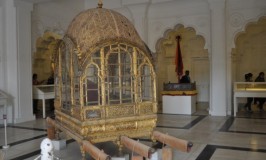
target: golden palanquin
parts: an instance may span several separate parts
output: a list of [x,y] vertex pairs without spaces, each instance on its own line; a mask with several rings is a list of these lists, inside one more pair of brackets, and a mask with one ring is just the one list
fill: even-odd
[[71,23],[63,39],[59,42],[57,52],[54,58],[55,62],[55,90],[56,94],[55,103],[55,107],[56,123],[72,134],[81,139],[86,139],[93,143],[109,141],[118,141],[120,136],[137,137],[150,136],[156,124],[157,117],[156,80],[154,68],[151,54],[146,46],[139,36],[134,27],[127,18],[114,11],[102,8],[96,8],[84,11],[75,17]]

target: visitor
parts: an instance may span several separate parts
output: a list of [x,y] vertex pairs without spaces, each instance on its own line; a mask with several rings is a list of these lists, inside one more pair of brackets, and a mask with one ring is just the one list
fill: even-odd
[[[255,103],[259,102],[258,107],[260,111],[264,111],[263,108],[264,103],[266,100],[266,98],[255,98],[254,103],[257,104]],[[264,73],[265,72],[260,72],[258,76],[255,80],[255,82],[265,82]]]
[[180,83],[190,83],[190,79],[189,72],[187,69],[185,72],[185,76],[184,74],[180,80]]
[[[253,99],[253,97],[248,97],[247,100],[247,102],[244,107],[245,108],[247,112],[252,113],[251,106]],[[252,78],[253,74],[251,73],[247,73],[249,74],[245,74],[245,82],[252,82]]]

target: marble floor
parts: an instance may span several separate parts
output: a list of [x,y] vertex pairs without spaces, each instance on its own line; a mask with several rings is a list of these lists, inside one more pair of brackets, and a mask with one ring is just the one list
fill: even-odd
[[[166,133],[173,136],[193,142],[192,150],[188,153],[184,153],[176,150],[173,153],[174,160],[266,160],[266,112],[262,112],[256,111],[251,114],[240,110],[236,117],[226,116],[209,116],[205,110],[198,110],[194,115],[186,115],[166,114],[158,113],[158,121],[156,130]],[[0,126],[0,144],[1,150],[0,155],[0,159],[13,160],[23,160],[21,159],[31,160],[35,159],[40,153],[40,142],[47,136],[46,131],[46,124],[45,119],[39,118],[37,120],[14,125],[9,124],[7,128],[7,141],[10,147],[7,149],[2,149],[5,144],[4,137],[4,127]],[[78,144],[74,140],[68,139],[67,142],[67,147],[59,151],[55,150],[55,155],[61,159],[66,160],[73,160],[82,159]],[[118,151],[116,146],[112,143],[101,143],[96,146],[102,149],[108,154],[114,157]],[[149,139],[140,139],[139,141],[148,145],[152,145]],[[131,154],[129,151],[124,150],[124,153]],[[86,155],[86,159],[91,159],[89,155]]]

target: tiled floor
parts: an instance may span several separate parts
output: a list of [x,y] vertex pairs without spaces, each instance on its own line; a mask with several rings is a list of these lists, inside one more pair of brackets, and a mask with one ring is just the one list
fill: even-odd
[[[248,113],[241,111],[235,118],[230,116],[224,117],[208,116],[205,111],[199,111],[195,114],[191,115],[184,115],[158,114],[158,121],[156,130],[160,131],[179,138],[191,141],[194,145],[190,153],[183,153],[174,149],[174,160],[266,160],[266,112],[260,113],[261,112]],[[5,150],[2,149],[4,142],[4,129],[1,125],[0,132],[1,141],[0,139],[2,159],[15,160],[20,160],[24,159],[31,160],[35,159],[40,153],[40,143],[46,136],[46,124],[44,119],[40,118],[35,121],[12,125],[7,127],[9,149]],[[78,144],[72,140],[68,140],[66,148],[59,151],[55,151],[55,155],[61,159],[66,160],[74,160],[81,159],[81,155]],[[101,143],[96,146],[102,149],[111,156],[114,156],[119,152],[113,143]],[[149,140],[141,139],[140,142],[150,145],[152,144]],[[88,154],[85,158],[91,159]],[[131,154],[128,150],[124,152]]]

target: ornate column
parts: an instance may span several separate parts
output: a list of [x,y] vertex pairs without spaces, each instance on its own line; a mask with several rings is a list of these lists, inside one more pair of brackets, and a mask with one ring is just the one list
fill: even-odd
[[226,114],[227,99],[226,98],[226,83],[227,77],[226,70],[227,72],[226,63],[226,59],[225,30],[226,26],[225,21],[225,0],[208,0],[210,8],[211,34],[211,55],[210,59],[211,59],[210,67],[211,71],[210,84],[210,111],[209,111],[211,115],[220,116],[225,116]]

